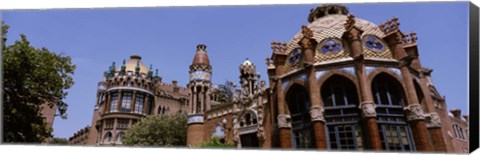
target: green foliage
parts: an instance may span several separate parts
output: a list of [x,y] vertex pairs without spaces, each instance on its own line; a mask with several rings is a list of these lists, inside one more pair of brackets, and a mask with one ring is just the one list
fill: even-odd
[[69,143],[69,141],[65,138],[61,138],[56,137],[52,138],[51,140],[49,140],[48,144],[55,144],[64,145],[68,145]]
[[184,113],[181,114],[148,116],[137,123],[130,128],[122,139],[122,143],[125,145],[140,146],[165,146],[170,147],[174,146],[178,147],[182,147],[186,146],[187,122],[187,115]]
[[51,136],[52,129],[46,127],[46,123],[44,119],[40,114],[40,108],[41,104],[48,103],[47,107],[58,107],[58,115],[65,119],[67,117],[66,113],[68,105],[63,100],[68,94],[65,90],[70,88],[74,83],[72,77],[76,65],[72,65],[70,57],[54,53],[45,48],[38,49],[31,46],[25,35],[20,35],[22,39],[17,41],[12,45],[6,46],[6,35],[9,27],[2,22],[1,31],[2,52],[3,84],[4,138],[4,142],[42,142],[46,138]]
[[233,97],[235,93],[235,90],[234,83],[230,81],[226,80],[225,83],[226,84],[222,84],[218,85],[218,90],[212,92],[218,96],[219,96],[219,101],[225,103],[231,103],[233,101]]
[[200,148],[234,148],[235,146],[234,144],[230,143],[226,143],[221,139],[218,137],[214,137],[209,141],[203,142],[200,146]]

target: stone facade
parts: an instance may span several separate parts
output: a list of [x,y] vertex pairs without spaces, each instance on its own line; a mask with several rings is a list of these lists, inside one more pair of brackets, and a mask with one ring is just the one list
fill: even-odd
[[141,57],[133,54],[128,61],[125,59],[120,67],[116,67],[114,62],[108,71],[104,72],[103,80],[98,83],[97,98],[94,110],[91,127],[89,134],[88,145],[122,145],[121,138],[132,125],[148,115],[161,115],[177,113],[187,113],[188,92],[187,89],[177,85],[177,81],[172,81],[172,84],[162,82],[162,78],[158,75],[158,69],[153,76],[152,65],[148,69],[141,61]]
[[90,128],[91,130],[90,126],[88,126],[76,132],[73,136],[68,139],[70,145],[87,145],[89,137],[88,139]]

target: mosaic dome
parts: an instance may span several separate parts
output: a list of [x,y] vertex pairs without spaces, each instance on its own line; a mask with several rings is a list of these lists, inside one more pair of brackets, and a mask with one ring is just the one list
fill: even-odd
[[[348,18],[348,10],[346,7],[339,5],[325,5],[315,8],[317,9],[312,10],[308,18],[310,24],[306,25],[313,33],[313,37],[318,43],[317,49],[315,57],[315,62],[324,62],[332,60],[336,60],[349,57],[349,49],[342,37],[345,31],[345,24]],[[391,53],[385,43],[381,38],[385,37],[385,33],[375,24],[363,19],[355,17],[355,26],[363,31],[361,38],[365,57],[376,58],[391,59],[392,57]],[[300,57],[297,52],[300,47],[298,44],[303,35],[299,27],[299,31],[287,44],[286,53],[289,55],[286,62],[287,71],[293,69],[301,67],[301,63],[298,63],[298,58]]]
[[[141,57],[137,55],[132,55],[129,60],[126,60],[125,64],[125,68],[126,72],[132,71],[131,72],[135,73],[136,70],[135,69],[137,66],[137,62],[140,67],[140,74],[148,74],[149,69],[148,68],[141,60]],[[121,67],[123,64],[118,67],[117,67],[116,71],[119,72],[121,71]]]

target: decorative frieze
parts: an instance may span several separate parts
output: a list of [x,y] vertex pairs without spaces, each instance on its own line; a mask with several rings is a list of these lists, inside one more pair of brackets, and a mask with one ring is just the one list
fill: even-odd
[[310,113],[312,121],[321,121],[325,122],[324,113],[323,115],[324,110],[323,107],[319,106],[313,106],[315,107],[311,107]]
[[204,123],[204,117],[203,115],[195,114],[197,115],[192,115],[188,116],[187,123],[187,124],[196,123]]
[[426,122],[427,129],[428,128],[432,128],[439,127],[437,128],[441,127],[441,119],[437,113],[433,112],[431,113],[430,113],[425,116]]
[[291,128],[291,119],[290,115],[283,114],[279,114],[277,117],[278,121],[278,124],[279,128]]
[[376,117],[377,113],[376,115],[376,106],[374,102],[372,101],[364,101],[366,102],[362,102],[359,107],[360,108],[362,112],[362,116],[365,117]]
[[411,104],[404,108],[405,111],[407,115],[407,119],[410,121],[417,120],[424,120],[425,118],[425,117],[424,113],[420,104]]

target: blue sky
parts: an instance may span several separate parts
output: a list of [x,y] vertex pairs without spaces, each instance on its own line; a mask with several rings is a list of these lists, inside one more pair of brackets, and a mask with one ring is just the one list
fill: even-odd
[[[184,87],[188,82],[188,68],[193,59],[197,44],[206,44],[213,71],[212,80],[216,83],[223,83],[226,79],[237,82],[239,74],[238,67],[247,58],[257,65],[257,69],[262,75],[261,79],[266,80],[266,71],[265,58],[271,56],[270,42],[275,41],[287,42],[300,30],[301,26],[308,24],[307,17],[310,10],[319,4],[299,5],[226,6],[192,7],[111,8],[97,9],[16,10],[2,11],[2,19],[11,27],[8,34],[8,45],[19,39],[19,34],[25,34],[34,47],[46,47],[51,51],[71,56],[77,68],[74,76],[75,84],[69,91],[69,95],[65,100],[69,104],[68,119],[64,120],[57,118],[54,123],[54,133],[56,137],[68,138],[81,128],[91,124],[96,95],[97,82],[101,80],[103,71],[115,61],[117,66],[131,55],[140,55],[147,66],[153,64],[154,69],[159,68],[159,74],[166,83],[177,79],[179,84]],[[377,25],[395,17],[399,18],[400,29],[404,32],[416,31],[418,38],[418,46],[422,65],[433,69],[432,78],[441,95],[445,95],[448,109],[460,108],[464,114],[468,113],[467,91],[468,85],[468,2],[447,2],[437,3],[429,2],[427,3],[384,3],[350,4],[346,5],[355,16],[372,22]]]

